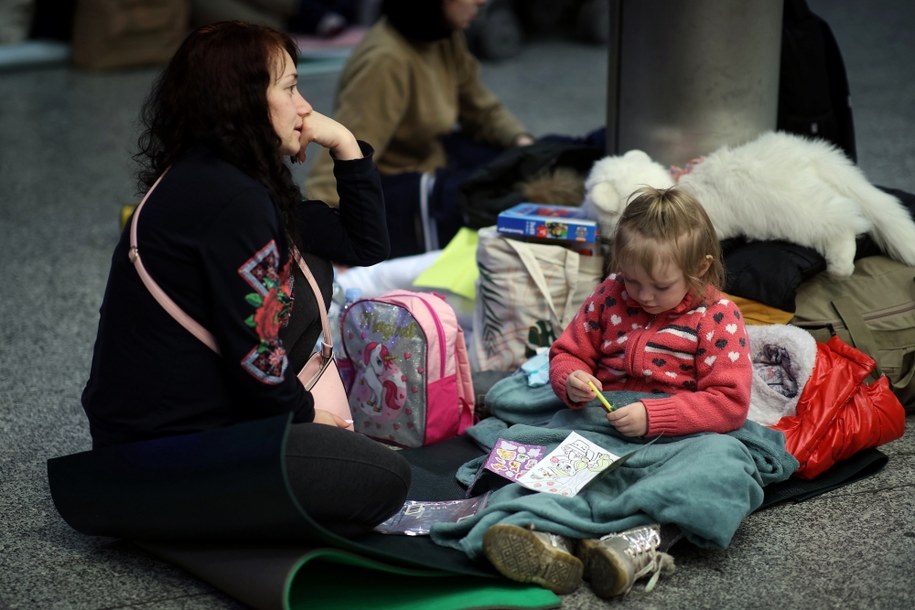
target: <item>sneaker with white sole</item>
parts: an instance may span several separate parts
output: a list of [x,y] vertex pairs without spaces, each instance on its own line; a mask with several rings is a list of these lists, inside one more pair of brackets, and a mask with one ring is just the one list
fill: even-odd
[[590,584],[592,591],[599,597],[606,599],[628,593],[637,580],[651,575],[645,591],[652,591],[662,571],[668,573],[674,571],[674,560],[669,554],[659,551],[660,539],[660,529],[658,525],[650,525],[637,527],[617,533],[609,534],[598,539],[580,540],[577,553],[584,563],[584,573]]
[[570,539],[557,535],[509,524],[495,524],[485,532],[483,544],[485,554],[494,567],[504,576],[518,582],[536,584],[559,594],[568,594],[576,590],[582,582],[583,566],[582,561],[574,555],[575,543]]

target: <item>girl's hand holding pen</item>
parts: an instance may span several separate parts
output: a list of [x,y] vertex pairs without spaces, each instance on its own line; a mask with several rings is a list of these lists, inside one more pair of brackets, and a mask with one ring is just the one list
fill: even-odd
[[589,402],[597,398],[608,413],[612,413],[616,408],[604,397],[601,390],[602,384],[596,377],[584,371],[573,371],[567,379],[567,393],[570,399],[577,403]]
[[608,401],[601,391],[599,391],[593,382],[589,379],[588,383],[590,387],[602,405],[608,413],[612,413],[614,409],[613,405]]
[[625,436],[632,437],[638,437],[645,436],[648,431],[648,418],[647,409],[641,401],[637,401],[607,413],[606,417],[609,423],[616,428],[617,431]]
[[588,402],[597,398],[607,412],[606,417],[609,423],[615,427],[621,434],[632,437],[643,436],[648,432],[648,420],[647,409],[640,400],[621,407],[614,406],[604,397],[600,389],[602,385],[600,381],[592,375],[582,370],[571,372],[566,381],[566,390],[570,400],[583,406]]
[[[567,377],[566,384],[566,390],[569,400],[575,403],[585,403],[592,401],[600,392],[596,389],[601,387],[601,383],[597,378],[583,370],[575,370]],[[577,406],[584,407],[584,404],[576,405]]]

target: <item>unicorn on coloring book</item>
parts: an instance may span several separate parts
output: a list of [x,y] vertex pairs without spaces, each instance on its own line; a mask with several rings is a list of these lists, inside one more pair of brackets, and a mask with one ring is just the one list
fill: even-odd
[[377,342],[372,342],[366,345],[362,355],[363,367],[359,367],[352,387],[351,394],[359,408],[366,414],[375,418],[389,419],[396,415],[406,402],[406,385],[403,373],[386,346]]

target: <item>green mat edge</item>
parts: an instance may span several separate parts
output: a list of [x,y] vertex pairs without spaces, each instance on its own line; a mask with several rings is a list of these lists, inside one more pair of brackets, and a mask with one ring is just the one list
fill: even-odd
[[518,583],[505,579],[461,575],[446,571],[413,569],[388,564],[334,548],[318,548],[303,554],[288,575],[284,593],[285,607],[291,610],[318,608],[332,608],[336,610],[363,610],[369,606],[374,610],[424,610],[433,606],[438,610],[479,610],[492,608],[541,610],[561,607],[561,600],[555,593],[540,587]]

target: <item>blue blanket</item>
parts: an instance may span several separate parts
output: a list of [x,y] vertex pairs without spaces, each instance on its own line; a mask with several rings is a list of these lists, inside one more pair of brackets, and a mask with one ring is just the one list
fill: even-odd
[[[531,491],[514,482],[494,491],[486,507],[474,516],[457,523],[439,523],[432,528],[431,537],[438,544],[458,549],[474,559],[483,559],[482,541],[486,530],[495,523],[510,523],[577,538],[595,537],[648,523],[676,524],[690,542],[704,548],[726,548],[743,519],[763,503],[763,486],[788,479],[798,466],[797,460],[786,451],[783,434],[748,421],[743,427],[729,434],[709,433],[649,440],[621,437],[606,421],[603,409],[596,402],[579,411],[569,410],[556,398],[549,386],[529,387],[523,375],[515,375],[498,382],[485,397],[493,416],[471,427],[467,432],[487,451],[499,437],[523,443],[545,445],[551,450],[573,430],[619,456],[637,450],[622,467],[592,481],[573,498]],[[465,463],[456,474],[463,485],[470,484],[486,456]],[[625,405],[639,397],[631,392],[608,392],[604,395],[614,404]]]

